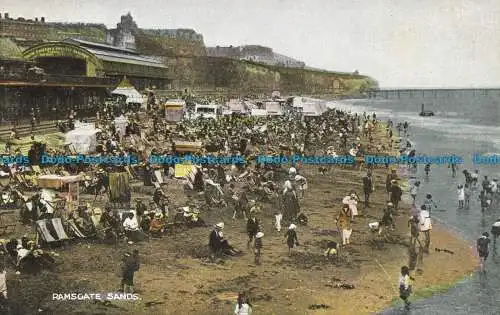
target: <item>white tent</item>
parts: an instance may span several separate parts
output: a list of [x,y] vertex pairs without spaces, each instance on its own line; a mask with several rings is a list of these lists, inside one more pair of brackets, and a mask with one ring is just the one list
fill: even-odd
[[112,90],[112,94],[118,95],[122,95],[126,97],[126,103],[132,103],[143,104],[143,97],[134,87],[128,86],[118,86],[113,92]]
[[96,134],[101,130],[94,128],[81,128],[73,130],[69,131],[65,136],[65,144],[72,145],[77,152],[83,154],[87,154],[96,150],[97,140]]

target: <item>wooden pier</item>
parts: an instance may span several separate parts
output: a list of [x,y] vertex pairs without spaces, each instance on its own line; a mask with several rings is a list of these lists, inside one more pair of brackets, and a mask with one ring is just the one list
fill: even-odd
[[448,97],[454,94],[463,93],[472,93],[473,96],[488,95],[496,95],[500,96],[500,88],[486,88],[464,89],[439,89],[388,89],[372,90],[367,93],[369,98],[395,99],[396,98],[429,98]]

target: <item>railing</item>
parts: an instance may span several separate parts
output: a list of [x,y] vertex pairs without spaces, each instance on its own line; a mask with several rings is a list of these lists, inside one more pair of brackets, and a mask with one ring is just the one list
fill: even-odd
[[67,75],[49,74],[39,75],[35,74],[15,73],[0,73],[0,80],[7,81],[5,80],[14,81],[20,81],[43,85],[46,84],[66,84],[85,85],[114,86],[118,83],[118,79],[114,78],[91,77],[81,76]]
[[59,75],[55,75],[49,74],[51,75],[44,75],[42,80],[45,80],[44,84],[47,83],[75,84],[84,85],[95,85],[110,86],[114,86],[118,84],[118,80],[115,78],[90,77],[81,76]]

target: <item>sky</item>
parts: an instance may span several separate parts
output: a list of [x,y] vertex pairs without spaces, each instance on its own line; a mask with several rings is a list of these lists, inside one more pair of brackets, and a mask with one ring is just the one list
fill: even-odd
[[130,12],[140,28],[191,28],[202,34],[207,46],[234,46],[250,44],[269,46],[276,52],[304,61],[309,66],[328,70],[350,72],[356,70],[377,80],[382,88],[417,88],[500,87],[500,0],[262,0],[52,0],[1,0],[0,12],[9,12],[11,17],[31,18],[44,16],[48,22],[82,22],[103,23],[110,27],[115,27],[121,15]]

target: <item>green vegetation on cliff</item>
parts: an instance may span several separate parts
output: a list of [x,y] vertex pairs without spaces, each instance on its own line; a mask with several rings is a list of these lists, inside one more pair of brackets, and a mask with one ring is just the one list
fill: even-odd
[[22,49],[14,42],[10,39],[1,37],[3,38],[0,38],[0,59],[22,59],[23,57],[22,53]]
[[180,89],[187,88],[226,89],[234,92],[245,93],[269,93],[273,90],[279,90],[285,94],[301,94],[306,95],[319,94],[342,95],[356,95],[377,87],[377,82],[370,77],[354,74],[270,66],[248,61],[213,57],[180,57],[166,59],[175,87]]

